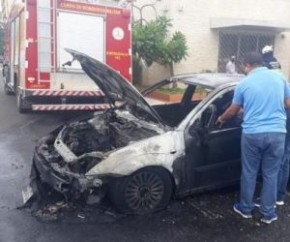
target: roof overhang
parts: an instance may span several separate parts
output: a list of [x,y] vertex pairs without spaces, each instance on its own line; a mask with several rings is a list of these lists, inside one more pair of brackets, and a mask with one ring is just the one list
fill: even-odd
[[278,33],[281,32],[290,31],[290,23],[285,24],[285,23],[270,22],[261,20],[240,19],[228,18],[211,18],[210,21],[210,25],[211,29],[216,30],[247,31],[257,31],[274,32]]

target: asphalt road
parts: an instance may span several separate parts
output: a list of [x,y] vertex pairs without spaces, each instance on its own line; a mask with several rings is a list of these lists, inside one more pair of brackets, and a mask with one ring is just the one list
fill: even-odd
[[42,242],[117,241],[179,241],[283,241],[290,241],[290,231],[288,227],[290,220],[290,205],[278,209],[279,220],[270,225],[260,224],[257,219],[246,220],[241,218],[232,211],[232,205],[238,198],[238,186],[226,189],[195,195],[182,200],[172,202],[168,209],[151,215],[141,216],[124,216],[116,213],[111,209],[80,208],[63,213],[58,220],[43,217],[41,218],[33,216],[26,211],[17,209],[22,203],[21,190],[29,183],[29,175],[33,150],[36,140],[54,127],[76,114],[55,114],[49,113],[19,114],[16,109],[14,96],[5,96],[1,87],[0,90],[0,226],[0,242]]

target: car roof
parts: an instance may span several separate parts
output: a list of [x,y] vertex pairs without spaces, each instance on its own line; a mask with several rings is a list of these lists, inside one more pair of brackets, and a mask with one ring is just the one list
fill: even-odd
[[218,87],[219,86],[226,84],[235,83],[239,81],[240,79],[244,77],[245,76],[241,74],[237,74],[217,73],[192,73],[190,74],[186,74],[174,76],[170,78],[171,83],[172,82],[176,81],[181,82],[183,82],[189,85],[198,85],[196,84],[203,86],[207,88],[214,89]]

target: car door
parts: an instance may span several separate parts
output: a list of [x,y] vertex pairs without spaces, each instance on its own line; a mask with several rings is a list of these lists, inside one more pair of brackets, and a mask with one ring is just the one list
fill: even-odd
[[231,104],[233,93],[233,88],[225,90],[215,97],[213,101],[207,104],[207,108],[199,114],[199,116],[195,121],[188,129],[185,135],[186,164],[185,165],[188,187],[191,190],[197,190],[209,188],[219,187],[239,180],[241,167],[240,162],[240,148],[241,126],[241,118],[237,117],[234,118],[221,127],[215,124],[217,117]]

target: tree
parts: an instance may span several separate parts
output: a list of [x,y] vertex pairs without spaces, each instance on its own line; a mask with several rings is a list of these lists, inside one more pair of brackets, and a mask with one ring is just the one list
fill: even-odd
[[151,21],[144,25],[140,24],[136,24],[133,28],[133,55],[138,59],[136,60],[140,62],[141,59],[145,60],[146,64],[150,67],[154,61],[162,65],[169,65],[170,69],[170,74],[174,76],[173,64],[178,63],[182,60],[186,58],[188,48],[186,44],[186,39],[184,35],[179,31],[174,32],[170,39],[169,32],[169,28],[172,27],[171,21],[164,16],[162,16],[153,21]]

